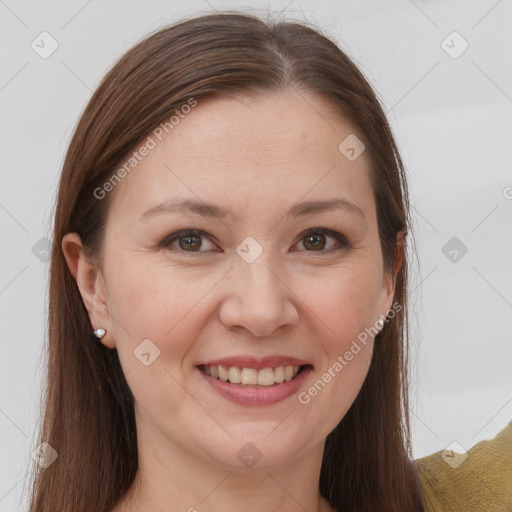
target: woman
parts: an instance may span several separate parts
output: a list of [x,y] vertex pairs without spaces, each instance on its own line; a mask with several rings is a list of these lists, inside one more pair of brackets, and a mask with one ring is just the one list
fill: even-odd
[[41,441],[45,443],[35,480],[31,510],[120,511],[200,510],[423,511],[422,486],[410,446],[407,386],[407,255],[404,247],[410,225],[406,178],[394,140],[374,92],[357,68],[335,44],[314,29],[295,23],[273,23],[237,13],[222,13],[190,19],[154,33],[124,55],[102,81],[81,117],[65,159],[57,203],[50,283],[49,374]]

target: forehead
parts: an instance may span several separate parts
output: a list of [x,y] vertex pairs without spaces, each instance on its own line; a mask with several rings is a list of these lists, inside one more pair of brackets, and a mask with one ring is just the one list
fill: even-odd
[[222,97],[197,100],[197,106],[150,133],[143,144],[151,148],[116,188],[111,209],[120,209],[130,217],[140,216],[145,209],[173,198],[189,198],[227,205],[237,219],[283,210],[299,200],[341,197],[356,203],[372,217],[374,207],[369,175],[369,163],[365,153],[350,162],[338,147],[348,137],[354,135],[355,130],[349,123],[343,120],[330,102],[310,94],[291,90],[263,97]]

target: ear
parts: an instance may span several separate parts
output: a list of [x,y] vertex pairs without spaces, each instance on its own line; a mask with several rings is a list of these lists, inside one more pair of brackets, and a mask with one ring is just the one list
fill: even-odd
[[84,304],[88,312],[90,321],[93,329],[102,328],[106,330],[105,336],[99,341],[106,346],[111,349],[115,348],[115,341],[112,335],[112,322],[109,309],[104,277],[101,271],[86,257],[80,236],[76,233],[68,233],[63,237],[62,244],[62,248],[68,267],[76,282]]
[[383,283],[383,293],[380,313],[383,317],[387,316],[388,311],[392,308],[397,276],[404,262],[405,244],[405,235],[402,231],[397,234],[396,239],[395,259],[393,272],[391,273],[387,272],[384,276]]

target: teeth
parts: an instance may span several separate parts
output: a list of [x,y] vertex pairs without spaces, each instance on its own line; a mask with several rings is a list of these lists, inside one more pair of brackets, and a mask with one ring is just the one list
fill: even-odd
[[218,366],[218,371],[220,380],[225,381],[227,381],[229,377],[228,372],[223,366]]
[[258,375],[258,385],[262,385],[266,386],[273,385],[274,383],[274,370],[271,368],[267,368],[259,370]]
[[284,381],[284,367],[282,366],[278,366],[274,371],[274,380],[276,383],[280,383]]
[[266,368],[259,370],[252,368],[229,367],[208,365],[201,367],[202,371],[208,375],[221,380],[225,382],[228,381],[235,384],[269,386],[291,380],[296,376],[301,366],[279,366],[275,368]]
[[241,371],[239,368],[235,367],[231,367],[228,372],[228,377],[230,382],[233,383],[237,383],[237,384],[241,383]]
[[241,372],[241,383],[247,385],[254,385],[258,384],[258,371],[254,369],[244,368],[243,368]]

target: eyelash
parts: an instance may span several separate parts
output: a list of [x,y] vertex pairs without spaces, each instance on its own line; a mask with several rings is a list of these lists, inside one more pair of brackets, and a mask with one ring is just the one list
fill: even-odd
[[[313,254],[326,254],[352,248],[351,244],[344,235],[335,231],[325,228],[313,228],[302,233],[297,243],[308,237],[318,235],[322,235],[333,238],[337,241],[338,246],[318,251],[310,250],[312,251],[305,250],[305,252],[309,252]],[[211,243],[215,244],[214,239],[202,230],[190,229],[176,232],[166,236],[158,245],[159,247],[164,248],[173,252],[179,252],[188,254],[194,256],[206,251],[186,251],[179,248],[170,249],[169,246],[174,242],[180,239],[189,236],[204,237],[208,239]]]

